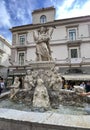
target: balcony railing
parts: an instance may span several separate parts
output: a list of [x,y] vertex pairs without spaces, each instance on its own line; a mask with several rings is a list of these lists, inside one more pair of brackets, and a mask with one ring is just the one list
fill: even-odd
[[90,63],[90,58],[84,58],[83,56],[82,61],[84,63]]
[[68,59],[55,59],[55,63],[58,64],[69,64],[70,62],[71,61],[67,58]]
[[[90,62],[90,58],[75,58],[69,59],[71,58],[67,58],[65,59],[56,59],[54,60],[57,65],[68,65],[73,64],[71,65],[76,64],[81,64],[79,65],[83,64],[81,65],[85,64],[89,64]],[[28,65],[32,62],[36,62],[34,61],[27,61],[27,59],[23,65],[18,64],[20,63],[18,62],[13,62],[13,65],[18,66],[24,66]]]
[[73,64],[80,64],[82,62],[82,58],[72,58],[71,60],[70,58],[70,63]]
[[5,65],[6,64],[0,63],[0,67],[4,67]]
[[4,47],[1,47],[0,45],[0,52],[2,53],[6,52],[5,51]]
[[58,59],[55,59],[56,64],[62,64],[60,65],[65,64],[63,65],[68,64],[86,64],[90,63],[90,58],[71,58],[73,59],[68,58],[66,59],[60,59],[62,60]]

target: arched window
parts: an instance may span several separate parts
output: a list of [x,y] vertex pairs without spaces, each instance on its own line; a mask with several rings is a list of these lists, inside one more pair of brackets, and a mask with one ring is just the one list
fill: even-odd
[[46,16],[44,15],[43,14],[40,18],[40,23],[46,23]]

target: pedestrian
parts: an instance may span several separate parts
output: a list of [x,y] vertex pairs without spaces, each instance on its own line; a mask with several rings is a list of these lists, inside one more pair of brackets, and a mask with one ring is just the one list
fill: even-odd
[[85,88],[86,85],[85,82],[83,82],[79,85],[84,88]]
[[0,78],[0,94],[1,94],[5,87],[5,82],[4,84],[3,78]]
[[85,88],[86,92],[90,92],[90,82],[89,80],[86,84]]

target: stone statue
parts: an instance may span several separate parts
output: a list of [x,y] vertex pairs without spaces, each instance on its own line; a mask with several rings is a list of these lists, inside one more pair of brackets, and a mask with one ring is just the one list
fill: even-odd
[[16,94],[17,94],[20,89],[19,87],[20,85],[19,77],[15,77],[15,79],[13,85],[10,86],[11,91],[10,92],[10,99],[14,98]]
[[75,89],[71,90],[62,89],[62,78],[60,74],[56,68],[54,67],[55,68],[44,70],[46,69],[36,69],[32,71],[33,70],[29,70],[28,69],[27,74],[23,80],[24,84],[24,90],[21,86],[22,89],[20,89],[20,77],[15,77],[15,78],[14,82],[12,86],[10,86],[11,90],[10,95],[10,99],[15,100],[13,101],[21,102],[29,106],[33,110],[38,110],[42,111],[44,110],[48,110],[52,108],[58,108],[60,104],[67,105],[69,103],[70,105],[74,105],[74,104],[78,106],[82,106],[84,102],[86,102],[87,99],[85,98],[83,98],[84,90],[85,89],[79,86],[74,86],[74,88]]
[[50,87],[50,89],[60,91],[60,90],[62,87],[62,79],[60,75],[61,74],[57,74],[59,73],[54,69],[50,79],[49,89]]
[[77,93],[83,93],[85,91],[84,87],[82,87],[78,85],[74,85],[74,91]]
[[28,90],[31,90],[34,86],[34,81],[31,70],[27,70],[27,74],[24,79],[24,88]]
[[40,78],[38,78],[37,81],[37,85],[34,92],[33,103],[33,107],[40,108],[49,108],[50,106],[49,96],[46,88],[44,85],[44,83],[42,79]]
[[45,27],[41,27],[39,31],[38,32],[38,36],[35,35],[35,32],[33,32],[33,36],[36,43],[36,56],[37,56],[36,60],[39,61],[48,61],[52,60],[51,51],[50,47],[49,42],[51,38],[53,31],[54,28],[52,28],[52,29],[49,34],[49,30]]

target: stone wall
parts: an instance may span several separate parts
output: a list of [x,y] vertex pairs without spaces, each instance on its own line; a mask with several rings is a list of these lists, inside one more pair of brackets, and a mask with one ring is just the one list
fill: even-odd
[[79,116],[73,115],[68,115],[58,114],[50,112],[51,113],[47,112],[43,113],[35,112],[28,112],[15,110],[9,109],[0,109],[0,130],[90,130],[90,116],[84,115]]
[[0,130],[90,130],[87,128],[83,128],[71,127],[67,126],[69,127],[63,126],[50,125],[46,124],[46,125],[36,123],[32,123],[20,121],[8,120],[4,119],[0,119]]

